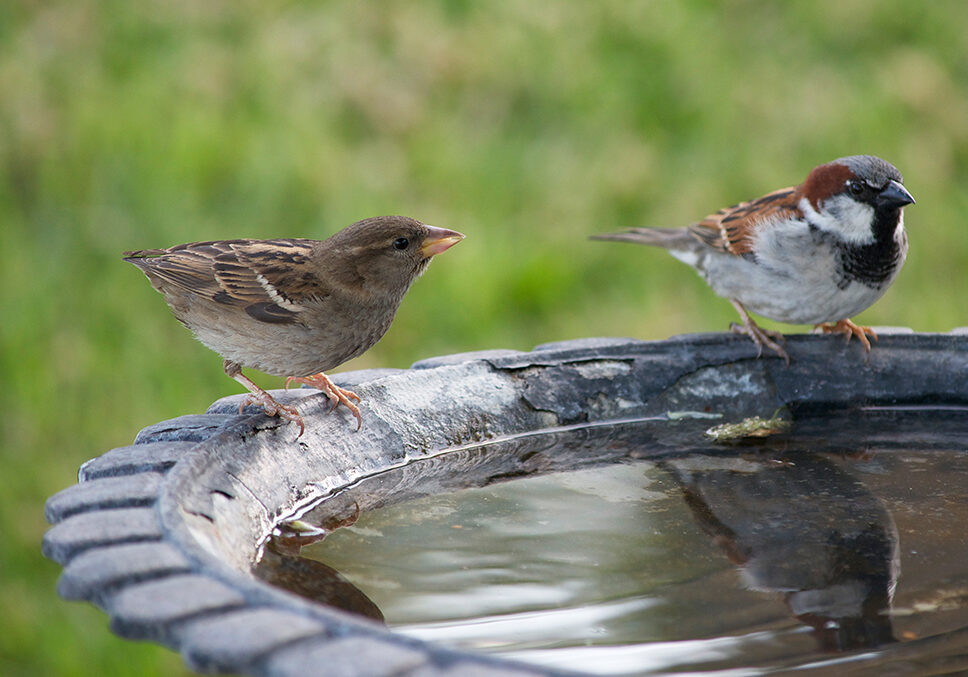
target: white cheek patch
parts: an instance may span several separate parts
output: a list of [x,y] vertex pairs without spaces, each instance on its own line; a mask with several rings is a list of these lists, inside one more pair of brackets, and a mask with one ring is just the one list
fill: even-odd
[[819,211],[815,209],[807,198],[802,198],[798,206],[801,210],[810,224],[824,231],[840,235],[848,243],[858,245],[865,245],[874,242],[874,235],[871,227],[874,215],[874,211],[872,207],[866,204],[858,202],[845,195],[838,195],[824,200]]
[[285,297],[260,273],[255,276],[256,278],[271,300],[277,305],[289,311],[298,312],[304,310],[304,307],[291,301]]

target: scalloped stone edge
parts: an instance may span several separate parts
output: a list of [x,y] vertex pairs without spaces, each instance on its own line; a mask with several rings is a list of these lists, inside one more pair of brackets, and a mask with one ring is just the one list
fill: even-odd
[[[588,419],[604,421],[640,414],[668,402],[669,393],[691,375],[690,389],[718,387],[726,367],[750,373],[769,386],[754,394],[766,403],[799,404],[944,400],[968,403],[968,327],[943,334],[916,334],[908,330],[879,330],[881,339],[869,356],[835,336],[790,335],[786,344],[794,363],[788,368],[776,358],[755,359],[749,341],[726,334],[697,334],[650,342],[627,339],[582,339],[544,344],[529,352],[497,350],[443,356],[419,361],[407,370],[375,369],[334,375],[334,380],[363,394],[364,433],[354,433],[341,412],[329,414],[314,391],[278,391],[279,399],[298,403],[306,420],[305,438],[296,440],[293,430],[251,408],[238,415],[239,395],[216,401],[207,412],[156,423],[139,432],[133,445],[114,449],[81,465],[77,484],[54,495],[46,503],[45,516],[52,525],[43,538],[43,554],[63,566],[57,592],[66,599],[90,601],[110,615],[111,630],[123,637],[157,642],[180,652],[187,666],[198,671],[281,677],[310,675],[323,665],[330,674],[409,677],[501,677],[573,674],[443,647],[397,634],[375,623],[268,586],[248,573],[257,545],[274,521],[308,501],[385,467],[482,440]],[[284,471],[276,486],[242,481],[246,462],[271,456]],[[260,491],[279,500],[269,509]],[[298,483],[314,476],[310,492]],[[373,454],[373,445],[394,453]],[[242,534],[220,533],[243,527]]]

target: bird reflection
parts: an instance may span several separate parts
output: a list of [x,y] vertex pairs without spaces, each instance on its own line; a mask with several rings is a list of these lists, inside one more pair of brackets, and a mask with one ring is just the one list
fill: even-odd
[[261,559],[254,569],[255,575],[269,584],[288,590],[306,598],[381,622],[385,621],[383,613],[371,599],[334,569],[318,561],[289,553],[283,548],[276,548],[271,541],[265,549]]
[[889,613],[899,571],[898,537],[896,527],[886,507],[861,484],[828,459],[812,453],[800,453],[786,457],[746,459],[696,455],[661,463],[674,476],[697,523],[738,569],[745,585],[755,591],[780,593],[793,615],[811,628],[821,650],[834,652],[877,646],[895,641]]
[[253,571],[256,576],[270,584],[290,591],[309,599],[382,622],[384,618],[383,613],[374,602],[336,570],[318,561],[300,556],[301,547],[321,540],[336,529],[354,524],[360,515],[359,507],[355,502],[353,511],[342,515],[333,515],[317,527],[299,520],[282,523],[276,527]]

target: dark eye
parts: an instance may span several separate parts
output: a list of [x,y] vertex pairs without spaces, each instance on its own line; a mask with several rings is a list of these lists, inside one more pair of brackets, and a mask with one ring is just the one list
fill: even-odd
[[410,243],[409,238],[401,237],[394,240],[393,247],[398,250],[403,250],[407,249]]
[[854,196],[859,196],[864,193],[864,188],[863,184],[857,181],[849,181],[847,185],[850,193]]

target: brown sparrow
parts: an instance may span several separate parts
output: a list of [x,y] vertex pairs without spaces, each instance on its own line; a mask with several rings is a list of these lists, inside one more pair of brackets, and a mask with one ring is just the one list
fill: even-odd
[[354,223],[323,241],[306,239],[232,240],[189,243],[168,248],[125,252],[124,259],[142,270],[156,290],[163,294],[175,317],[193,332],[199,341],[222,356],[224,372],[251,392],[242,405],[260,404],[267,414],[298,423],[302,435],[303,421],[294,407],[279,403],[240,372],[246,366],[293,381],[321,389],[334,407],[344,404],[361,425],[357,394],[337,386],[323,373],[363,353],[384,336],[409,285],[425,270],[431,259],[465,237],[456,231],[429,226],[409,217],[379,216]]
[[892,164],[874,156],[864,155],[841,158],[814,168],[801,185],[774,191],[760,198],[725,208],[686,228],[635,228],[621,233],[594,235],[592,239],[625,241],[667,248],[671,255],[696,269],[717,295],[727,298],[738,311],[744,326],[732,326],[734,332],[749,335],[760,353],[765,345],[789,362],[789,357],[777,341],[782,341],[782,334],[757,327],[747,310],[783,323],[815,325],[815,330],[858,337],[867,352],[876,334],[868,327],[858,326],[848,319],[876,302],[894,280],[905,259],[908,246],[901,209],[915,201],[902,184],[902,176]]

